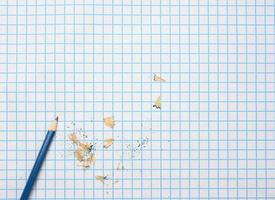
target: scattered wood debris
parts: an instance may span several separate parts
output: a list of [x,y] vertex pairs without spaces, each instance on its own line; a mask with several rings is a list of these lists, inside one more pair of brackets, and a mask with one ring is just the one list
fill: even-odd
[[154,107],[158,109],[161,109],[161,97],[159,96],[156,100],[153,106]]
[[135,157],[136,154],[141,154],[139,153],[143,150],[142,149],[146,148],[149,140],[149,138],[147,137],[143,138],[141,140],[137,140],[135,145],[133,149],[132,150],[132,157]]
[[77,134],[73,133],[70,133],[68,137],[71,142],[75,145],[77,146],[77,148],[74,153],[74,154],[76,158],[79,162],[79,166],[81,166],[87,168],[95,164],[95,160],[94,148],[94,144],[93,144],[89,142],[81,142],[78,137]]
[[114,117],[106,117],[105,119],[104,117],[104,122],[106,126],[110,128],[114,128],[115,124],[115,122],[113,118]]
[[94,145],[88,142],[82,142],[84,143],[79,143],[78,147],[82,149],[83,149],[83,151],[91,152],[93,148]]
[[94,153],[91,153],[86,160],[85,159],[82,166],[86,168],[90,167],[90,166],[95,164],[96,159]]
[[90,166],[95,164],[95,155],[92,151],[93,149],[93,145],[91,143],[83,142],[84,143],[79,143],[76,152],[75,150],[75,155],[78,161],[79,161],[79,165],[80,165],[86,168],[90,167]]
[[79,143],[79,139],[77,135],[75,133],[71,133],[71,135],[70,133],[68,137],[69,139],[69,140],[75,144],[78,144]]
[[75,151],[75,155],[78,161],[82,162],[84,159],[84,155],[82,150],[78,149]]
[[105,148],[109,148],[113,143],[114,139],[112,138],[107,138],[109,139],[105,139],[104,142],[103,148],[104,147]]
[[108,177],[106,176],[96,175],[96,180],[97,180],[103,183],[104,185],[104,181],[108,180]]
[[154,73],[154,77],[153,80],[157,82],[166,82],[166,80],[159,76],[155,74]]

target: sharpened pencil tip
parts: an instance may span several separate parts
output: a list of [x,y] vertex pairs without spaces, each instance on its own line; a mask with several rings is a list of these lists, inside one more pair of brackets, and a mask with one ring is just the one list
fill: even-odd
[[55,119],[50,125],[48,130],[55,131],[57,130],[58,120],[59,119],[58,115]]

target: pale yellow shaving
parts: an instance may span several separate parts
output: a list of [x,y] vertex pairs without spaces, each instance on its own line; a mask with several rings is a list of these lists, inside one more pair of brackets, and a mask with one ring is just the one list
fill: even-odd
[[84,154],[83,150],[79,149],[77,149],[75,153],[75,155],[78,161],[83,161],[84,159]]
[[157,107],[155,108],[159,109],[161,108],[161,97],[159,96],[156,100],[153,106],[153,107]]
[[114,128],[115,124],[115,122],[113,118],[114,117],[106,117],[105,119],[104,117],[104,122],[106,126],[110,128]]
[[100,181],[100,182],[104,183],[104,181],[108,178],[106,176],[96,175],[96,180]]
[[114,139],[113,138],[109,138],[105,140],[104,141],[104,146],[103,147],[105,148],[109,148],[113,143]]
[[155,74],[153,80],[159,82],[166,82],[166,80],[159,76]]
[[78,148],[82,148],[84,152],[85,151],[90,151],[91,149],[91,143],[85,142],[81,143],[80,142]]
[[72,134],[68,134],[70,135],[68,136],[70,141],[71,141],[75,144],[79,143],[79,140],[76,134],[74,133],[70,133]]
[[92,146],[91,143],[85,142],[78,144],[77,149],[75,152],[76,159],[79,161],[79,165],[88,168],[86,167],[90,167],[93,163],[94,166],[95,162],[95,156],[91,151]]

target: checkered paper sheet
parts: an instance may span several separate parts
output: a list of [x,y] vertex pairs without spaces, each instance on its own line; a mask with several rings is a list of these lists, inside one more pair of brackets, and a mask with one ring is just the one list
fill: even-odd
[[[221,0],[122,0],[0,0],[0,155],[0,199],[19,199],[46,133],[49,123],[58,115],[60,119],[59,128],[32,192],[31,199],[275,199],[275,26],[275,3],[271,0]],[[83,140],[95,144],[96,164],[84,170],[74,156],[75,146],[67,139],[70,133],[86,134]],[[105,127],[103,119],[111,115],[115,121],[114,128]],[[105,138],[113,138],[115,142],[108,148],[102,148]],[[161,109],[152,106],[158,97],[161,97]],[[166,82],[154,81],[154,75],[161,76]],[[96,176],[107,176],[103,184]]]

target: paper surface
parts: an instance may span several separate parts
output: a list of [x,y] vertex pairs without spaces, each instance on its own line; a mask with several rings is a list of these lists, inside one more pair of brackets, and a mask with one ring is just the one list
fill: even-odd
[[[19,199],[45,135],[49,124],[58,114],[60,121],[58,130],[31,195],[31,199],[216,199],[275,199],[275,134],[275,106],[274,83],[275,79],[274,20],[274,1],[268,1],[138,1],[33,1],[13,1],[0,1],[0,99],[1,103],[0,172],[0,199]],[[95,165],[85,169],[79,165],[74,152],[76,148],[68,138],[71,133],[85,134],[83,141],[95,143]],[[113,117],[115,125],[106,126],[103,120],[107,117]],[[113,138],[113,143],[104,148],[104,140]],[[159,96],[161,108],[153,107]],[[163,78],[166,82],[154,80],[155,75]]]

